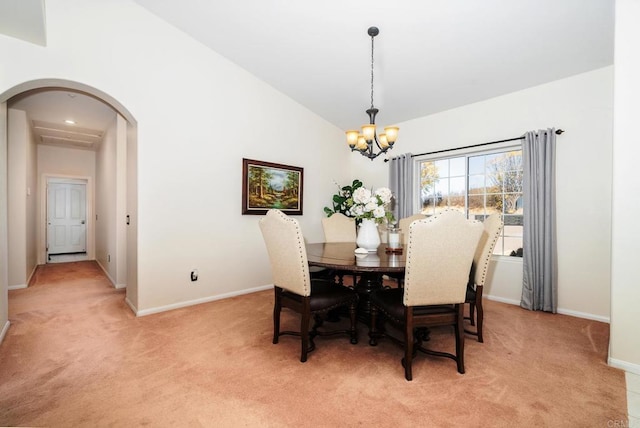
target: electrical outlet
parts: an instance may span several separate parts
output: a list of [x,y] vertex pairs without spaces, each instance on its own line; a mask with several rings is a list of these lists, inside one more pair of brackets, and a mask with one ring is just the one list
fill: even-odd
[[198,271],[199,270],[195,269],[191,271],[191,281],[197,281],[198,277]]

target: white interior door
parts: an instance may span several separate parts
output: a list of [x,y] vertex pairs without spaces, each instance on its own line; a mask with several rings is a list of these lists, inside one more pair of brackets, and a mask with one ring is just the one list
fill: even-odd
[[86,251],[86,184],[56,183],[49,183],[47,196],[47,246],[48,254],[80,253]]

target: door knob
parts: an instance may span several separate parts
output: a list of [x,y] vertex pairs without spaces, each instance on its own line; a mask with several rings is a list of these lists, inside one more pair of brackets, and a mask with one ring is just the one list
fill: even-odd
[[85,224],[85,221],[83,220],[82,219],[81,224]]

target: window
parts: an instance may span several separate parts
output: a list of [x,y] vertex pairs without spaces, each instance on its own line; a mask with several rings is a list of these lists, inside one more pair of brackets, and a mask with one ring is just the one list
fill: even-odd
[[522,180],[523,176],[522,153],[520,147],[496,151],[466,154],[453,157],[424,159],[418,161],[419,166],[420,210],[424,215],[433,215],[449,207],[464,211],[468,218],[480,220],[493,213],[499,212],[503,214],[505,225],[501,236],[494,250],[495,255],[522,255],[523,215]]

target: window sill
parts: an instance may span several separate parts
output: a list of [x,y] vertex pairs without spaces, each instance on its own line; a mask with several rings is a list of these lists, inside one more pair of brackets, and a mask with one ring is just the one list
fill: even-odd
[[520,264],[521,265],[523,261],[522,257],[507,256],[501,255],[492,255],[492,256],[491,260],[495,262],[506,263]]

